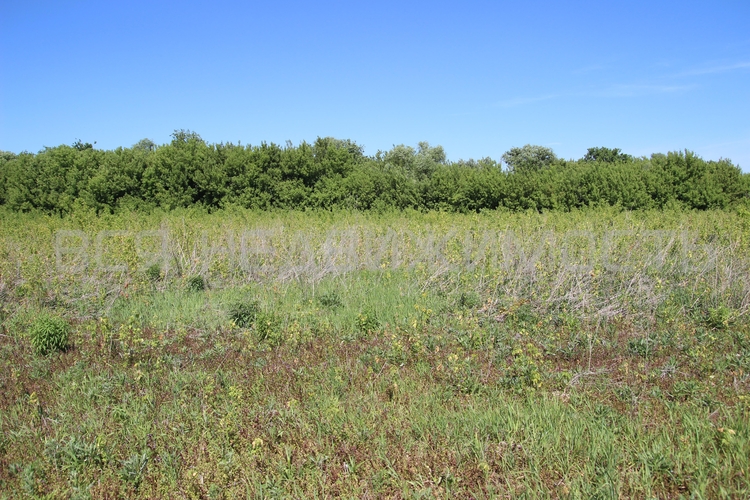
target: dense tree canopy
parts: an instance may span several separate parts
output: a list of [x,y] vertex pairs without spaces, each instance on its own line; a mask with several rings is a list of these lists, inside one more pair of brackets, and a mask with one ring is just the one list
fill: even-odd
[[416,149],[402,144],[372,157],[365,156],[361,146],[350,140],[319,138],[313,143],[244,145],[207,143],[195,131],[175,130],[171,143],[159,146],[145,138],[131,147],[105,151],[78,140],[71,146],[48,147],[36,154],[0,152],[0,203],[18,211],[38,210],[60,214],[68,213],[76,206],[88,206],[99,212],[125,207],[143,209],[200,206],[213,209],[232,205],[260,209],[401,209],[471,211],[486,209],[532,210],[571,210],[588,206],[607,205],[636,209],[678,206],[693,209],[725,208],[750,201],[750,177],[727,160],[706,161],[689,151],[653,155],[649,158],[635,158],[615,148],[594,147],[579,161],[560,160],[550,148],[528,145],[510,150],[501,157],[507,168],[491,159],[449,162],[442,147],[421,142]]

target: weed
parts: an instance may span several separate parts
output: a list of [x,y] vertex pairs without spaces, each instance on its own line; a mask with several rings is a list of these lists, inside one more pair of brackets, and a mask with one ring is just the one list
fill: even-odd
[[481,302],[478,294],[474,292],[462,292],[458,299],[458,306],[463,309],[471,309],[479,306]]
[[28,495],[34,497],[39,496],[42,490],[42,486],[47,479],[45,471],[41,463],[36,461],[22,468],[19,473],[21,480],[23,491]]
[[371,333],[375,331],[379,328],[380,324],[376,314],[373,310],[368,308],[368,309],[363,310],[358,314],[356,323],[358,330],[364,333]]
[[119,476],[124,482],[132,484],[137,489],[140,485],[143,479],[144,474],[149,461],[148,453],[135,453],[122,462],[122,466],[119,472]]
[[260,342],[266,342],[273,347],[280,345],[283,342],[282,319],[275,314],[270,312],[262,312],[257,314],[255,324],[256,333]]
[[107,461],[106,456],[98,443],[94,442],[88,442],[76,436],[72,436],[66,441],[62,441],[55,439],[50,439],[45,442],[45,455],[55,466],[64,470],[81,472],[90,467],[100,467]]
[[717,330],[725,330],[729,325],[731,318],[731,311],[728,307],[721,305],[714,308],[709,308],[705,317],[705,321],[708,326]]
[[542,384],[542,375],[539,362],[542,358],[542,354],[538,348],[532,343],[527,343],[524,345],[519,345],[514,348],[511,354],[513,359],[510,364],[506,369],[502,379],[502,385],[519,393],[526,391],[540,388]]
[[647,336],[629,339],[627,348],[629,353],[642,357],[647,358],[651,355],[653,355],[656,348],[656,340]]
[[675,382],[671,391],[671,396],[675,399],[681,401],[689,401],[699,394],[701,389],[700,383],[694,380],[681,380]]
[[70,325],[66,320],[60,317],[51,315],[47,313],[43,313],[32,323],[29,333],[32,344],[37,354],[46,355],[58,351],[64,351],[69,347]]
[[330,292],[325,292],[318,296],[318,300],[322,306],[332,309],[340,308],[344,305],[342,300],[340,296],[337,292],[333,291],[328,291]]
[[204,291],[207,287],[205,279],[199,275],[195,275],[188,278],[186,286],[188,291],[195,292],[199,292]]
[[256,321],[260,308],[257,301],[252,301],[248,302],[238,302],[231,306],[229,312],[229,318],[238,326],[242,328],[247,328],[253,325]]
[[449,382],[458,392],[466,394],[476,394],[482,391],[484,387],[479,375],[479,369],[475,360],[470,357],[462,357],[455,353],[448,356],[446,360],[445,367]]
[[160,264],[153,264],[145,270],[145,274],[148,280],[152,282],[156,282],[162,280],[162,272]]

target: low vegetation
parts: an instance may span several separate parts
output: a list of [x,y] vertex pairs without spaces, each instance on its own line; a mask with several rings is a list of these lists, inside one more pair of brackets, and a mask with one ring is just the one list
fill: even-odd
[[0,209],[0,388],[0,489],[6,497],[145,498],[325,497],[604,498],[744,498],[750,496],[750,224],[747,210],[689,212],[670,210],[629,212],[607,207],[570,212],[457,214],[440,212],[256,212],[235,208],[210,213],[201,209],[103,214],[81,208],[63,217]]

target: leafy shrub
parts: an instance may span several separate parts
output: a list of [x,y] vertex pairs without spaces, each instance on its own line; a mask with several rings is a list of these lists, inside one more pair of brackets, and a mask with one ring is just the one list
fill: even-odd
[[480,371],[475,360],[470,357],[461,357],[456,354],[452,354],[447,357],[445,365],[445,371],[449,382],[457,392],[467,394],[477,394],[483,390],[484,386],[479,376]]
[[[31,497],[36,498],[40,496],[47,479],[47,475],[41,461],[35,461],[18,470],[21,480],[22,488],[25,493]],[[14,467],[12,463],[9,469],[11,473],[14,473],[18,466]]]
[[503,154],[502,159],[506,164],[511,172],[532,172],[537,171],[550,165],[556,161],[557,157],[551,149],[546,147],[527,144],[521,148],[515,147]]
[[321,305],[333,309],[338,308],[343,306],[343,302],[339,294],[334,291],[329,291],[331,292],[326,292],[320,295],[318,299]]
[[655,339],[648,337],[639,337],[628,340],[627,350],[631,354],[646,358],[653,354],[657,347]]
[[472,292],[462,292],[458,299],[458,303],[459,307],[467,309],[471,309],[479,306],[481,302],[479,297],[476,293]]
[[277,346],[281,344],[283,340],[282,323],[281,319],[275,314],[266,312],[262,312],[256,315],[255,327],[260,341],[267,341],[270,346]]
[[379,327],[379,321],[376,315],[372,310],[367,309],[361,312],[360,312],[357,318],[357,326],[359,330],[366,333],[374,331]]
[[204,291],[206,288],[206,282],[202,276],[197,275],[190,277],[187,281],[187,288],[189,291],[196,292]]
[[32,344],[38,354],[45,355],[57,351],[63,351],[67,349],[69,344],[70,325],[67,321],[60,317],[44,314],[35,320],[31,327],[29,332]]
[[701,389],[700,384],[694,380],[676,381],[671,392],[671,396],[675,399],[681,401],[686,401],[694,397],[700,393]]
[[710,327],[719,330],[723,330],[728,327],[731,319],[731,310],[723,305],[721,305],[715,308],[709,308],[706,315],[705,322]]
[[230,143],[208,144],[195,132],[180,130],[172,134],[173,142],[159,147],[146,138],[130,148],[105,151],[83,142],[48,148],[36,154],[0,152],[0,204],[19,211],[39,210],[62,215],[80,206],[93,208],[98,213],[131,207],[141,209],[199,206],[212,209],[230,205],[261,209],[341,208],[382,211],[407,208],[464,211],[503,208],[514,210],[564,210],[600,205],[618,206],[627,209],[682,207],[701,210],[720,208],[746,203],[750,196],[750,176],[727,160],[707,161],[688,151],[634,158],[616,148],[594,147],[579,161],[560,160],[550,148],[531,145],[512,148],[501,156],[508,169],[493,159],[448,162],[443,147],[420,143],[418,149],[400,144],[372,158],[365,157],[360,146],[348,140],[320,138],[313,144],[282,147],[273,143],[247,147]]
[[542,353],[533,343],[527,343],[525,346],[519,345],[514,348],[512,352],[512,361],[506,369],[500,382],[503,387],[514,390],[515,392],[520,393],[529,390],[534,390],[540,388],[542,384],[542,376],[541,367]]
[[145,273],[147,278],[152,282],[156,282],[161,280],[162,276],[161,272],[161,268],[159,264],[153,264],[146,269]]
[[254,324],[259,312],[259,306],[256,300],[249,302],[238,302],[231,307],[229,311],[229,317],[238,327],[247,328]]

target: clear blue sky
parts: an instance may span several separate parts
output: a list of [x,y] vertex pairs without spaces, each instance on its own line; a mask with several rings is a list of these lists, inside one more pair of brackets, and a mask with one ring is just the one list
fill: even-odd
[[579,158],[592,146],[618,147],[637,156],[688,148],[707,159],[729,158],[750,172],[750,1],[538,1],[392,2],[277,1],[273,2],[187,1],[144,2],[0,0],[0,150],[19,152],[83,140],[105,149],[132,145],[144,137],[165,144],[174,129],[193,129],[209,142],[309,142],[320,136],[347,137],[365,146],[367,154],[425,140],[444,147],[450,160],[500,156],[509,148],[529,143],[549,146],[563,158]]

